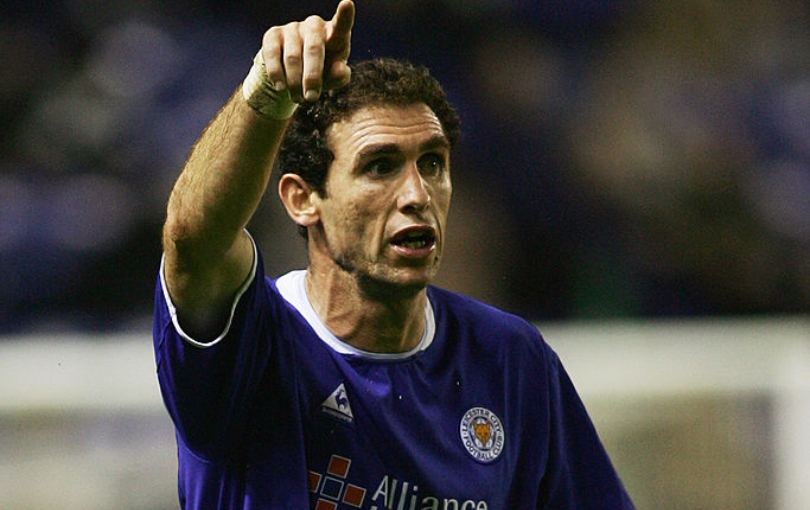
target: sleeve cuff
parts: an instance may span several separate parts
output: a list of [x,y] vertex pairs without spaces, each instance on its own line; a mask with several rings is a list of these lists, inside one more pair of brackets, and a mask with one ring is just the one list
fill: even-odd
[[184,341],[193,346],[201,348],[211,347],[219,343],[222,339],[226,337],[231,327],[236,308],[242,296],[253,282],[256,276],[258,256],[255,240],[248,233],[253,249],[253,263],[249,274],[245,281],[240,287],[235,295],[230,311],[227,322],[223,330],[217,337],[212,340],[204,342],[196,340],[186,333],[181,326],[177,314],[177,310],[171,299],[165,282],[164,273],[164,255],[161,259],[159,275],[161,288],[171,319],[174,328],[178,334]]

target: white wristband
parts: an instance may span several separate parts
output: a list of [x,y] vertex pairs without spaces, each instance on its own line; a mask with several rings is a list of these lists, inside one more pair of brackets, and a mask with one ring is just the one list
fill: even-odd
[[297,108],[297,104],[290,99],[289,90],[275,91],[267,74],[261,50],[255,56],[252,67],[243,82],[242,90],[243,96],[249,106],[262,116],[271,119],[282,120],[290,118]]

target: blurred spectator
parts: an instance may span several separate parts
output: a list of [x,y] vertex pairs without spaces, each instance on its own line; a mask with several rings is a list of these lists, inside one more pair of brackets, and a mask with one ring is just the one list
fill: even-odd
[[[462,113],[464,138],[453,164],[459,182],[450,219],[457,233],[441,283],[534,319],[807,312],[810,304],[810,107],[808,7],[798,0],[706,1],[553,0],[375,1],[357,5],[362,27],[376,27],[356,33],[353,59],[390,54],[430,66]],[[265,1],[189,2],[68,0],[39,5],[18,1],[7,2],[0,26],[0,262],[0,333],[47,328],[124,328],[150,314],[166,194],[197,134],[243,77],[266,25],[310,12],[330,12],[333,2],[317,0],[268,6]],[[290,228],[284,213],[269,200],[253,228],[260,243],[268,228]],[[267,263],[280,271],[303,263],[303,248],[292,241],[288,250],[272,254]]]
[[[780,103],[766,98],[785,89],[800,91],[793,83],[807,68],[807,9],[803,3],[766,0],[722,3],[695,0],[688,2],[649,2],[637,11],[601,61],[591,67],[577,113],[569,118],[570,152],[575,163],[572,170],[584,197],[600,206],[599,216],[612,218],[613,251],[621,254],[613,271],[632,274],[640,286],[635,315],[787,313],[807,312],[810,298],[807,274],[810,236],[796,236],[798,224],[807,224],[808,158],[794,147],[808,142],[807,121],[790,121],[806,113],[808,96],[798,93],[782,111],[774,108]],[[597,273],[588,275],[583,286],[597,289],[596,295],[621,295],[616,282]],[[591,261],[601,260],[602,246],[584,255]],[[787,229],[774,223],[783,220],[792,224]]]

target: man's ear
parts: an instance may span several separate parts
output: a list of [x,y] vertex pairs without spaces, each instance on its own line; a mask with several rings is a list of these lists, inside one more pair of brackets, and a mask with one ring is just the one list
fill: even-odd
[[319,212],[314,198],[315,191],[313,191],[300,175],[288,173],[281,176],[278,187],[279,196],[290,218],[298,225],[307,228],[316,224],[319,220]]

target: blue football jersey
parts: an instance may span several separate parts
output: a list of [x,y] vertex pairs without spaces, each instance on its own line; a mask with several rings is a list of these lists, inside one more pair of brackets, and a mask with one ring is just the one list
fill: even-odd
[[238,295],[227,330],[214,341],[201,344],[183,333],[161,279],[157,287],[154,341],[159,380],[164,401],[177,429],[180,501],[185,510],[229,509],[402,510],[584,509],[607,510],[633,507],[560,360],[533,326],[521,319],[471,299],[429,286],[425,334],[414,351],[391,356],[359,351],[335,338],[322,324],[306,299],[302,272],[294,272],[274,281],[264,276],[259,255],[251,278]]

